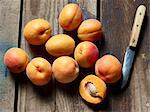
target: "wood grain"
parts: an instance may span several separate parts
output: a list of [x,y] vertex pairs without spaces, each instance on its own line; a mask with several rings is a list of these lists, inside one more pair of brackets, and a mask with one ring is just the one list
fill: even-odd
[[100,17],[103,24],[104,36],[105,37],[102,43],[101,51],[102,55],[109,53],[110,53],[116,56],[122,61],[123,61],[123,57],[125,52],[126,47],[128,46],[132,27],[136,9],[140,4],[145,4],[147,8],[146,16],[144,20],[144,24],[142,28],[142,32],[141,32],[139,45],[138,47],[132,74],[129,86],[126,90],[120,92],[113,89],[109,91],[110,95],[109,96],[109,102],[107,105],[105,110],[109,111],[120,112],[146,112],[150,111],[150,90],[149,92],[150,86],[150,76],[149,78],[150,70],[150,51],[149,24],[149,4],[148,0],[143,0],[145,1],[139,0],[125,0],[127,1],[119,0],[112,0],[104,1],[106,0],[101,0],[100,5],[101,3],[100,12]]
[[[28,79],[24,72],[18,81],[19,86],[18,90],[17,111],[20,112],[87,112],[106,112],[110,111],[117,112],[150,112],[150,76],[149,78],[150,70],[150,55],[149,20],[150,14],[149,8],[149,4],[148,0],[124,0],[102,0],[98,1],[94,0],[23,0],[23,9],[22,24],[22,28],[24,28],[25,24],[29,21],[36,18],[43,18],[47,20],[52,24],[53,28],[53,35],[60,33],[65,33],[75,38],[77,45],[79,41],[76,36],[76,33],[67,32],[62,30],[58,23],[58,17],[59,13],[65,4],[69,2],[77,2],[82,7],[85,16],[84,19],[93,18],[100,18],[103,25],[104,39],[96,43],[96,44],[100,50],[100,56],[105,54],[110,53],[116,56],[121,61],[123,61],[123,57],[127,46],[129,44],[129,40],[135,12],[137,7],[141,4],[145,4],[147,8],[146,16],[144,20],[144,24],[142,27],[139,44],[131,78],[128,88],[123,91],[118,91],[118,85],[113,86],[109,86],[108,96],[103,104],[96,107],[90,105],[83,101],[79,95],[78,90],[79,83],[83,77],[87,74],[94,73],[93,68],[88,70],[81,69],[79,78],[72,83],[67,85],[63,85],[59,83],[53,79],[48,85],[41,87],[34,86]],[[0,57],[2,62],[2,56],[4,52],[8,48],[13,46],[17,46],[18,39],[19,17],[20,1],[18,0],[10,1],[12,0],[0,0]],[[1,68],[0,75],[0,90],[0,111],[5,112],[10,112],[14,111],[15,87],[15,82],[8,71],[8,70],[5,71],[4,65],[0,65],[2,69]],[[54,57],[49,56],[49,55],[45,50],[44,46],[32,46],[27,43],[21,34],[21,48],[25,49],[31,58],[41,56],[47,59],[52,64]]]
[[[52,80],[48,85],[41,87],[34,86],[27,78],[26,74],[24,74],[24,76],[20,79],[18,91],[18,107],[17,111],[20,112],[51,112],[55,111],[56,107],[55,106],[55,90],[54,85]],[[56,26],[54,20],[55,22],[55,0],[24,0],[23,5],[23,10],[22,31],[23,33],[23,29],[27,22],[31,21],[32,19],[41,18],[42,18],[48,21],[52,24],[53,30],[54,31],[53,33],[54,35],[55,30],[54,30]],[[44,46],[33,46],[28,44],[24,38],[22,33],[21,42],[21,47],[25,49],[29,55],[31,59],[39,56],[47,59],[51,63],[52,63],[52,59],[51,58],[47,53]]]
[[[61,27],[58,24],[58,20],[57,20],[59,13],[65,4],[72,2],[79,3],[83,10],[85,15],[84,19],[93,18],[100,18],[103,25],[104,39],[96,43],[100,50],[100,54],[101,56],[108,53],[115,55],[122,62],[126,47],[128,46],[132,27],[136,9],[140,4],[145,4],[147,8],[146,14],[142,28],[139,42],[130,82],[128,87],[123,91],[119,91],[118,85],[113,86],[109,86],[108,96],[106,100],[102,105],[95,107],[84,102],[79,95],[78,90],[79,82],[85,75],[90,73],[94,73],[94,69],[87,70],[81,69],[80,75],[77,80],[70,84],[66,85],[59,84],[57,81],[53,80],[47,85],[43,87],[38,87],[33,85],[27,78],[25,73],[22,73],[22,76],[17,78],[19,80],[14,81],[17,79],[11,76],[15,74],[11,74],[1,62],[0,67],[1,67],[0,74],[0,112],[11,112],[15,111],[15,106],[14,102],[18,100],[17,111],[20,112],[80,112],[106,112],[110,111],[117,112],[149,112],[150,110],[150,45],[149,31],[150,21],[150,12],[149,8],[150,4],[148,0],[102,0],[98,1],[94,0],[24,0],[23,5],[22,28],[23,28],[27,22],[33,19],[38,18],[43,18],[47,20],[52,24],[53,28],[53,35],[60,33],[65,33],[75,38],[77,45],[79,41],[76,36],[75,31],[74,33],[63,31]],[[21,40],[18,38],[19,34],[19,22],[20,0],[0,0],[0,61],[3,62],[3,55],[6,50],[11,47],[21,45],[22,48],[26,50],[31,58],[41,56],[53,63],[54,57],[49,56],[45,50],[44,46],[39,46],[37,47],[29,45],[24,39],[23,35],[21,35]],[[17,81],[19,85],[18,94],[14,92],[16,88],[15,83]],[[15,94],[19,96],[15,100]],[[18,43],[19,40],[22,43]]]
[[[81,69],[80,70],[80,75],[75,81],[70,84],[66,85],[63,85],[57,82],[56,83],[56,102],[57,112],[81,112],[79,111],[86,112],[92,112],[93,110],[87,106],[80,96],[78,92],[79,84],[82,79],[89,71],[85,71]],[[74,2],[79,4],[82,9],[85,16],[84,15],[84,19],[91,18],[96,18],[96,0],[92,1],[94,0],[69,0],[68,2],[70,3]],[[80,41],[78,39],[76,32],[77,31],[72,32],[68,32],[64,31],[64,34],[65,33],[69,35],[75,39],[77,45]],[[56,7],[59,8],[58,13],[58,15],[62,8],[63,7]],[[59,28],[59,33],[63,32],[62,30],[63,29]],[[67,2],[65,2],[64,4],[65,5]]]
[[[72,84],[67,85],[69,86],[59,84],[59,83],[54,80],[50,82],[47,86],[43,87],[36,87],[33,85],[31,83],[24,74],[22,78],[19,83],[18,102],[18,112],[25,112],[23,111],[32,112],[42,112],[40,111],[48,112],[52,111],[65,112],[77,112],[81,110],[88,112],[92,111],[89,107],[84,104],[78,93],[78,88],[79,82],[81,77],[75,82]],[[88,10],[85,13],[87,18],[91,17],[94,18],[96,17],[96,1],[88,0],[69,1],[67,0],[43,0],[39,1],[31,0],[24,0],[23,6],[23,21],[22,26],[24,27],[27,22],[33,19],[38,18],[43,18],[47,20],[52,24],[53,28],[53,35],[60,33],[66,33],[76,39],[78,38],[72,35],[76,34],[63,31],[61,27],[59,26],[58,21],[58,17],[59,13],[63,7],[63,6],[69,2],[77,2],[82,6],[83,6],[84,10]],[[32,46],[27,43],[24,39],[23,35],[22,34],[21,43],[21,47],[25,49],[28,53],[31,58],[39,56],[41,56],[47,59],[52,63],[54,59],[53,57],[49,56],[45,50],[44,46]],[[91,3],[93,4],[91,7]]]
[[0,112],[12,112],[14,111],[15,93],[15,81],[13,75],[15,74],[10,73],[8,69],[4,66],[3,61],[3,56],[7,49],[8,49],[11,47],[17,47],[18,45],[18,38],[19,20],[20,2],[20,0],[0,0],[0,63],[0,84]]

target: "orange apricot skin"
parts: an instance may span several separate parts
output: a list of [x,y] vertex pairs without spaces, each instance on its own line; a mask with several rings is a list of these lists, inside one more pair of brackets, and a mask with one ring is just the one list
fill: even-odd
[[12,73],[19,73],[24,71],[26,67],[29,62],[29,58],[27,54],[23,49],[15,47],[8,49],[4,55],[4,60],[3,58],[4,62],[4,63]]
[[118,59],[114,56],[110,55],[105,55],[98,60],[97,61],[95,65],[95,71],[96,75],[106,82],[107,83],[115,83],[120,80],[122,72],[122,65]]
[[73,3],[69,3],[71,4],[68,4],[64,7],[60,13],[59,18],[59,23],[63,29],[65,29],[67,31],[71,31],[77,29],[78,25],[79,26],[83,19],[83,16],[81,8],[80,9],[79,5]]
[[101,22],[95,19],[88,19],[84,21],[83,21],[79,27],[77,33],[78,31],[78,38],[83,41],[89,41],[93,42],[101,39],[102,37],[102,26]]

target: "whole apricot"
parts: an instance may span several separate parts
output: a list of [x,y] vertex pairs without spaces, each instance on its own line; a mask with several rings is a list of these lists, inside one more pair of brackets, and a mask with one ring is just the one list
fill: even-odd
[[95,65],[95,69],[96,75],[106,82],[107,83],[115,83],[121,78],[122,64],[120,62],[115,56],[111,55],[105,55],[98,60],[97,61]]
[[90,42],[96,41],[101,39],[102,35],[102,26],[101,22],[95,19],[88,19],[84,21],[83,21],[79,27],[78,30],[78,38],[83,41],[92,41]]
[[26,73],[28,77],[31,81],[32,83],[38,86],[42,86],[45,85],[51,80],[52,76],[52,70],[51,65],[46,59],[39,57],[35,57],[37,58],[32,59],[29,64],[28,64],[26,69]]
[[47,41],[45,45],[47,52],[53,56],[59,57],[58,56],[68,55],[72,54],[75,47],[75,41],[69,36],[65,34],[60,34],[56,35],[52,37]]
[[92,75],[88,75],[83,79],[82,80],[80,83],[79,90],[79,92],[82,98],[86,101],[93,104],[97,104],[101,103],[104,99],[106,95],[107,88],[105,82],[98,77],[94,75],[90,74]]
[[59,23],[63,29],[68,30],[66,31],[71,31],[76,29],[80,24],[82,21],[83,17],[81,7],[80,9],[79,5],[72,3],[66,5],[65,6],[60,13],[59,18]]
[[9,49],[8,49],[6,53],[4,55],[4,63],[8,68],[11,72],[15,73],[19,73],[24,71],[29,61],[29,58],[27,54],[23,49],[14,47]]
[[45,43],[48,39],[49,38],[50,38],[52,30],[51,26],[48,21],[47,21],[43,19],[34,19],[27,23],[24,29],[24,36],[28,43],[34,45],[40,45]]
[[74,53],[74,57],[75,59],[81,67],[85,68],[89,68],[93,66],[97,60],[99,56],[99,51],[95,44],[91,43],[93,42],[84,41],[84,42],[79,43],[75,49]]
[[77,62],[72,58],[68,56],[62,56],[58,58],[53,62],[52,69],[53,73],[56,80],[61,83],[69,83],[75,80],[79,74],[79,68]]

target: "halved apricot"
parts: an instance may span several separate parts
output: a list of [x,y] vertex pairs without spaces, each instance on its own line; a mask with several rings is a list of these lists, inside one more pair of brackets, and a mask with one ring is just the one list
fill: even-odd
[[79,92],[82,98],[86,101],[93,104],[97,104],[101,103],[104,99],[106,95],[106,92],[107,88],[105,82],[98,77],[94,75],[93,76],[92,74],[87,76],[80,82],[79,91]]

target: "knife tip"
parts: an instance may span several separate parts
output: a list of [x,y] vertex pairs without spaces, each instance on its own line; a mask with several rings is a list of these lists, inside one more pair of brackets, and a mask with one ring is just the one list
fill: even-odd
[[124,89],[126,85],[124,83],[121,85],[121,89]]

